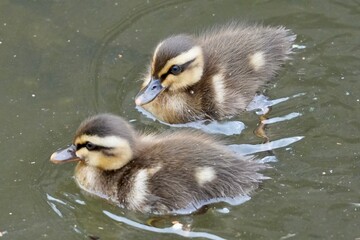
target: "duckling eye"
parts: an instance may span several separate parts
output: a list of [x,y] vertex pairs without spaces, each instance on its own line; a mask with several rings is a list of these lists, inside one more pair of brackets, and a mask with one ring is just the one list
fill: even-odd
[[90,151],[95,149],[96,147],[96,145],[90,142],[87,142],[85,145],[86,148]]
[[177,65],[173,65],[170,69],[170,73],[174,75],[177,75],[181,73],[182,71],[182,70],[181,66]]

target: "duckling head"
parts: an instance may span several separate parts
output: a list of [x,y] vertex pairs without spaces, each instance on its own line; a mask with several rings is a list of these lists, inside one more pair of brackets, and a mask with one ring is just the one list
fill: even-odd
[[173,36],[166,39],[157,46],[153,55],[150,74],[145,80],[142,87],[135,100],[136,105],[143,105],[152,101],[164,91],[170,91],[177,92],[192,86],[200,80],[204,71],[204,58],[201,46],[196,43],[195,39],[187,35],[176,35],[178,36]]
[[135,133],[129,124],[121,118],[117,116],[109,114],[101,114],[89,118],[82,122],[77,131],[74,138],[73,144],[67,148],[59,150],[51,155],[50,160],[55,163],[60,163],[72,161],[80,161],[90,166],[96,167],[105,170],[115,170],[121,168],[132,159],[135,142]]

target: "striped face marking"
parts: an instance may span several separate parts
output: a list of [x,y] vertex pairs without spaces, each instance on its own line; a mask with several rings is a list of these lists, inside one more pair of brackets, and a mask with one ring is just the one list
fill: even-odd
[[82,135],[75,140],[75,145],[82,144],[80,143],[90,142],[96,145],[101,146],[107,148],[115,148],[124,144],[124,141],[128,142],[127,141],[121,138],[116,136],[112,136],[100,137],[96,135]]
[[191,37],[186,35],[178,35],[169,38],[159,43],[154,52],[151,65],[151,69],[149,71],[149,75],[145,77],[141,89],[135,99],[136,105],[141,106],[152,102],[160,96],[163,96],[162,93],[167,91],[180,92],[200,81],[204,71],[204,58],[202,48],[196,44],[195,40]]
[[118,169],[122,167],[132,159],[133,153],[130,145],[128,141],[122,138],[116,136],[112,136],[100,137],[96,135],[81,135],[75,139],[74,143],[77,149],[76,152],[77,157],[83,160],[88,165],[99,168],[105,170],[114,170]]
[[[162,69],[160,69],[158,73],[152,73],[155,75],[161,80],[161,85],[171,91],[182,89],[191,86],[196,83],[201,79],[203,72],[204,62],[202,50],[200,46],[195,46],[188,50],[168,60]],[[174,66],[181,68],[175,75],[173,72]],[[154,58],[156,61],[156,56]],[[153,65],[153,70],[155,67]]]
[[182,65],[197,58],[197,57],[202,55],[202,51],[200,47],[196,46],[189,50],[173,58],[168,60],[166,64],[158,74],[160,76],[164,75],[165,73],[169,71],[170,67],[174,65]]
[[[164,77],[162,80],[162,85],[166,88],[172,91],[180,90],[193,85],[198,82],[201,78],[204,70],[204,61],[201,48],[196,46],[192,48],[188,51],[181,54],[176,57],[169,60],[159,73],[160,78]],[[177,75],[171,74],[167,74],[174,65],[183,66],[182,72]]]

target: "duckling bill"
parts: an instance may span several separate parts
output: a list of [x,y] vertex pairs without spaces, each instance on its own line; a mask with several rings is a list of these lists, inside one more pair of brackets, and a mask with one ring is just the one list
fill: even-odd
[[241,158],[230,151],[220,142],[203,133],[184,131],[145,135],[138,133],[125,121],[120,117],[108,114],[101,114],[89,118],[82,122],[76,133],[72,144],[67,148],[53,153],[50,160],[55,163],[78,161],[75,171],[75,179],[79,187],[88,192],[106,199],[122,207],[146,213],[162,214],[183,213],[190,213],[209,203],[224,201],[251,194],[265,177],[258,171],[266,169],[268,165],[255,161]]
[[273,78],[283,62],[288,58],[295,36],[288,30],[283,27],[267,27],[263,26],[237,23],[231,23],[224,26],[215,27],[197,36],[183,34],[172,36],[160,42],[155,49],[149,69],[142,86],[135,99],[136,105],[141,106],[161,120],[170,123],[183,123],[203,119],[219,119],[240,114],[246,107],[258,91]]

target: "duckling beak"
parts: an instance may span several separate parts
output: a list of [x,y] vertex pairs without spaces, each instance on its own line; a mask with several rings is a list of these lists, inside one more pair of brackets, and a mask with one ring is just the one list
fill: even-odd
[[52,154],[50,158],[50,161],[56,164],[68,162],[78,161],[82,160],[76,156],[76,148],[73,144],[64,149],[60,149]]
[[148,103],[152,101],[165,89],[161,84],[160,80],[158,79],[151,79],[151,80],[147,86],[140,90],[140,91],[135,98],[135,101],[136,105],[140,106]]

